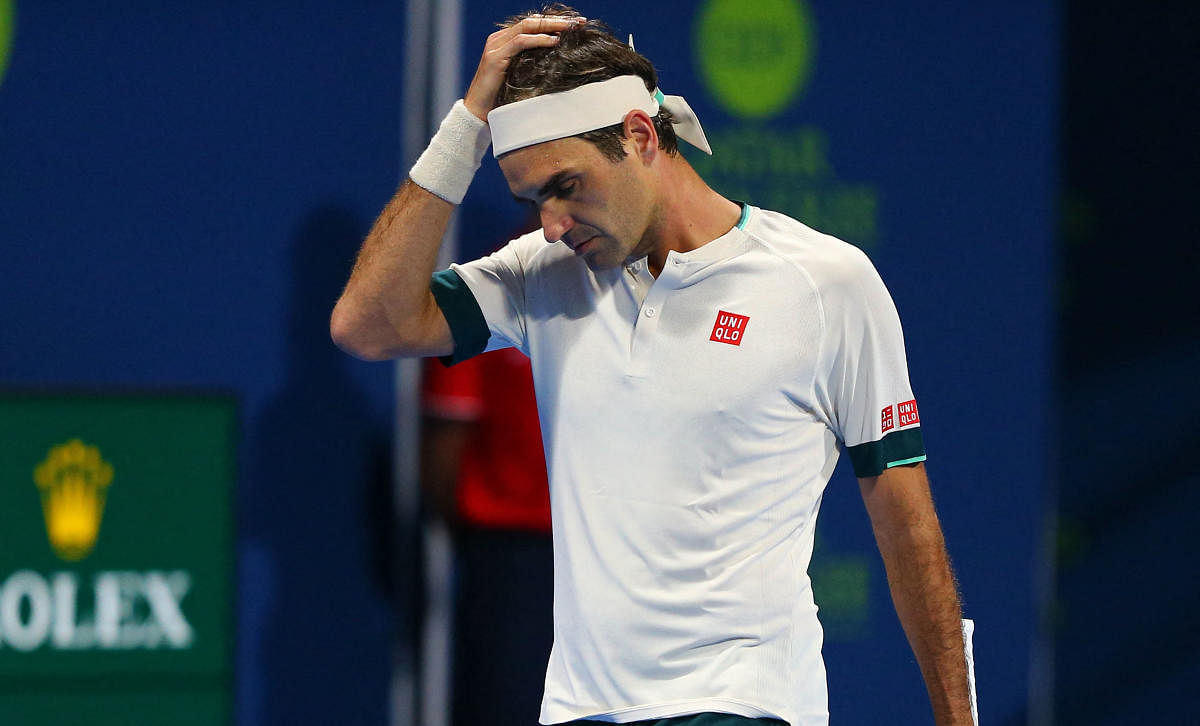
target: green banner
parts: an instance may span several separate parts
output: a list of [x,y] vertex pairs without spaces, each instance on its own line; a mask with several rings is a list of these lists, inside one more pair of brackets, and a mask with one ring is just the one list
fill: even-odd
[[0,662],[0,716],[22,714],[22,723],[51,723],[66,703],[109,704],[116,719],[130,703],[152,703],[157,714],[173,713],[173,702],[221,716],[203,723],[225,723],[232,637],[232,536],[231,503],[234,475],[235,406],[230,398],[190,396],[100,396],[0,394]]

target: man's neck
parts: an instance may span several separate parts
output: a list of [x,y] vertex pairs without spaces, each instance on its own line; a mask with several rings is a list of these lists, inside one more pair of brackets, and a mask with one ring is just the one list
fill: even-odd
[[698,248],[730,231],[738,222],[742,211],[738,204],[723,197],[705,183],[681,155],[665,159],[658,212],[650,232],[656,244],[648,256],[648,268],[656,277],[663,267],[670,251],[685,253]]

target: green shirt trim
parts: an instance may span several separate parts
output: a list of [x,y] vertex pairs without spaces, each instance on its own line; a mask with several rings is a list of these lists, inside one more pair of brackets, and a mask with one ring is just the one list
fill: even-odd
[[877,476],[888,468],[925,461],[926,455],[920,426],[909,429],[889,433],[880,440],[847,447],[856,477],[868,477]]
[[470,289],[458,274],[450,268],[433,273],[430,284],[430,289],[450,328],[455,343],[453,354],[439,358],[447,366],[466,360],[483,352],[486,348],[490,333],[486,320],[479,305]]

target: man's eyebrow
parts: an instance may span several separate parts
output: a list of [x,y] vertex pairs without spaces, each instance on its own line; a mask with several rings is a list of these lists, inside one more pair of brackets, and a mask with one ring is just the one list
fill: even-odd
[[557,189],[561,188],[563,182],[571,173],[565,170],[555,173],[538,191],[539,198],[547,196]]
[[534,199],[529,199],[516,193],[512,194],[514,200],[521,204],[532,203],[536,203],[541,199],[550,195],[562,187],[563,183],[566,179],[575,173],[570,170],[564,170],[556,173],[538,190]]

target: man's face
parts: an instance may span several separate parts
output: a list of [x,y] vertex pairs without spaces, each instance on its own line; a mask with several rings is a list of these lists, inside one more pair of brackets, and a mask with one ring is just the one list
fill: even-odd
[[620,162],[609,161],[592,143],[576,138],[566,138],[534,145],[505,154],[498,162],[513,194],[518,200],[536,205],[547,242],[563,241],[594,270],[613,268],[649,254],[651,243],[647,238],[653,204],[646,172],[632,153]]

